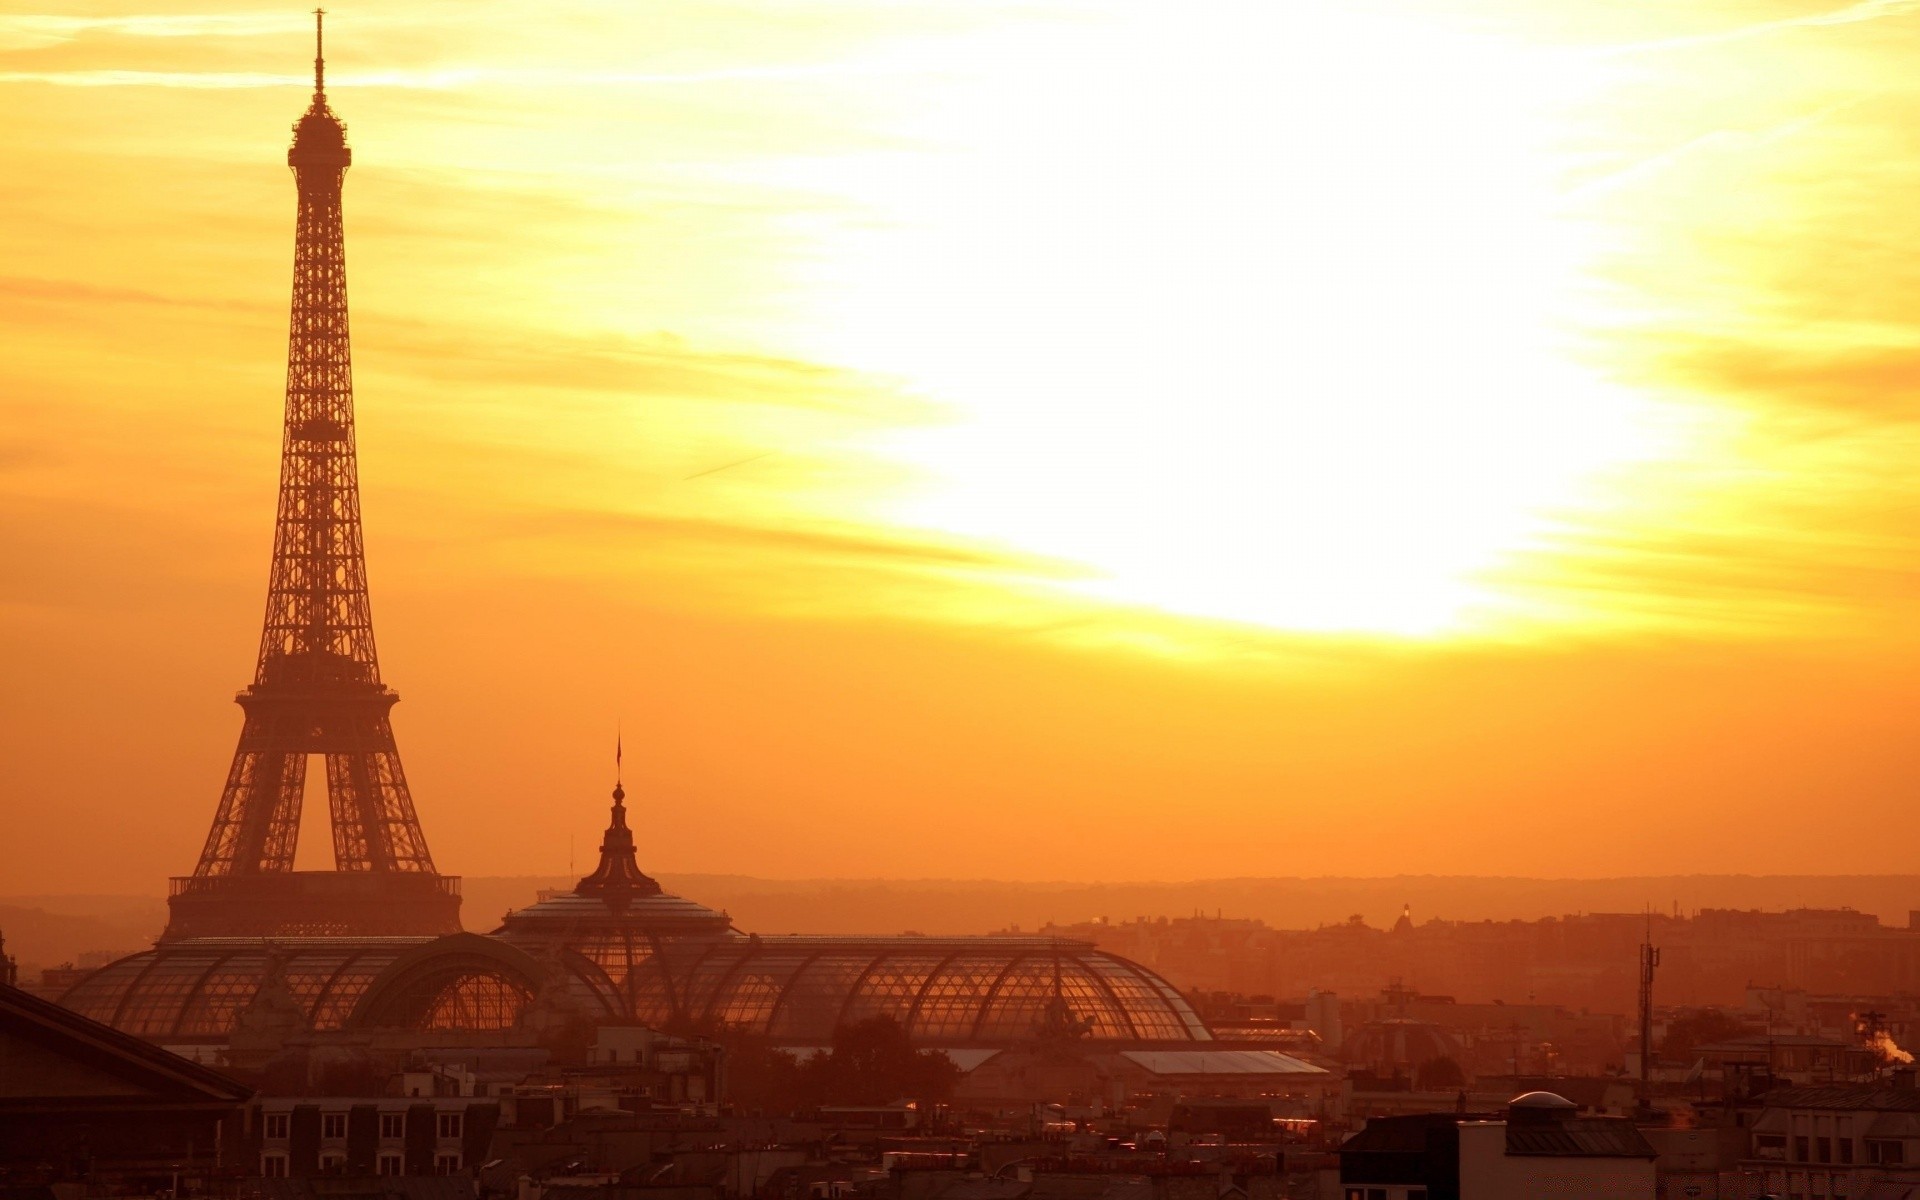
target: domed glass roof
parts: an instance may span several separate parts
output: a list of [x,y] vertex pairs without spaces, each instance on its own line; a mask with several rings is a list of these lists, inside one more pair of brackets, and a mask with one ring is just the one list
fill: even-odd
[[243,938],[205,938],[173,943],[118,960],[83,979],[61,998],[66,1007],[135,1035],[160,1041],[226,1037],[267,976],[271,960],[278,957],[286,987],[306,1012],[309,1025],[316,1030],[341,1029],[368,987],[387,967],[418,946],[435,940],[429,937],[355,939],[325,938],[267,941]]
[[231,1035],[243,1012],[275,972],[314,1030],[366,1027],[508,1029],[548,978],[561,978],[585,1010],[674,1030],[751,1032],[787,1046],[829,1045],[838,1027],[875,1016],[892,1017],[922,1046],[1005,1045],[1033,1038],[1059,1001],[1093,1042],[1131,1045],[1209,1041],[1211,1033],[1176,989],[1156,973],[1082,941],[1033,937],[759,937],[737,931],[726,914],[668,893],[638,869],[622,791],[617,789],[599,866],[570,891],[509,914],[491,936],[281,939],[204,938],[173,942],[110,964],[71,989],[62,1002],[88,1016],[155,1040],[219,1040]]
[[1508,1107],[1571,1111],[1578,1107],[1572,1102],[1559,1094],[1537,1089],[1511,1099]]
[[591,984],[610,1008],[646,1025],[714,1031],[738,1029],[791,1045],[827,1045],[840,1025],[879,1015],[891,1016],[924,1045],[1002,1044],[1031,1037],[1056,991],[1076,1016],[1091,1020],[1088,1040],[1127,1043],[1210,1040],[1212,1035],[1175,987],[1152,972],[1082,941],[1029,937],[870,937],[748,936],[734,929],[726,915],[665,892],[636,866],[622,790],[617,787],[600,865],[572,892],[509,914],[494,935],[539,957],[561,948],[578,971],[591,963]]

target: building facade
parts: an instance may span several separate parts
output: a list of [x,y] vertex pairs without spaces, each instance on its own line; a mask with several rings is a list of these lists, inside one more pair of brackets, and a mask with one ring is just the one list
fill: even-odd
[[1550,1196],[1583,1200],[1656,1200],[1656,1152],[1627,1117],[1580,1117],[1573,1103],[1553,1093],[1532,1092],[1513,1099],[1504,1115],[1431,1113],[1374,1119],[1339,1148],[1339,1181],[1343,1200],[1541,1200]]
[[1880,1200],[1902,1200],[1920,1194],[1920,1091],[1910,1070],[1888,1083],[1825,1085],[1779,1089],[1765,1095],[1762,1110],[1752,1127],[1752,1158],[1745,1164],[1748,1174],[1759,1180],[1763,1189],[1787,1200]]

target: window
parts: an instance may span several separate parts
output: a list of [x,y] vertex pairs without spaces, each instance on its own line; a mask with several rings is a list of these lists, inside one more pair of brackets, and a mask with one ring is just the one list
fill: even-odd
[[290,1113],[269,1113],[264,1116],[264,1137],[271,1140],[285,1140],[289,1137]]
[[1754,1138],[1755,1157],[1760,1159],[1781,1160],[1786,1159],[1786,1136],[1782,1134],[1756,1134]]
[[1837,1140],[1837,1160],[1842,1164],[1850,1164],[1854,1162],[1854,1143],[1850,1137],[1842,1137]]
[[449,1175],[459,1172],[461,1165],[461,1156],[456,1153],[442,1153],[435,1156],[435,1168],[436,1174]]
[[321,1119],[321,1135],[324,1140],[343,1140],[347,1135],[347,1113],[324,1113]]
[[444,1140],[457,1139],[462,1136],[462,1120],[463,1114],[458,1112],[445,1112],[437,1114],[437,1137]]
[[261,1165],[261,1173],[264,1178],[286,1178],[289,1173],[289,1161],[287,1156],[283,1154],[267,1154],[262,1156]]
[[1795,1135],[1793,1142],[1793,1161],[1804,1162],[1810,1160],[1810,1138],[1806,1135]]
[[379,1137],[384,1140],[398,1140],[404,1138],[405,1122],[405,1113],[401,1112],[380,1113],[379,1122]]
[[330,1152],[319,1155],[319,1168],[322,1175],[340,1175],[345,1173],[346,1161],[345,1154],[338,1152]]
[[1815,1161],[1822,1163],[1828,1163],[1833,1162],[1832,1141],[1830,1137],[1823,1136],[1815,1139]]
[[1866,1139],[1866,1155],[1868,1164],[1883,1165],[1900,1165],[1905,1163],[1905,1149],[1903,1141],[1888,1139]]
[[399,1176],[404,1174],[404,1160],[402,1155],[395,1153],[383,1153],[377,1156],[376,1165],[376,1173],[381,1176]]

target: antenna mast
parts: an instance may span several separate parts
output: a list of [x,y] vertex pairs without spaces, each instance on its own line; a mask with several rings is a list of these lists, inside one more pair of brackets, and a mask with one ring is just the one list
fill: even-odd
[[316,20],[315,99],[324,101],[324,65],[323,34],[324,8],[315,8],[314,13]]
[[1640,1043],[1639,1105],[1643,1114],[1651,1113],[1650,1066],[1652,1060],[1653,990],[1655,970],[1660,961],[1660,950],[1652,944],[1650,908],[1646,916],[1646,937],[1640,948],[1638,1007]]

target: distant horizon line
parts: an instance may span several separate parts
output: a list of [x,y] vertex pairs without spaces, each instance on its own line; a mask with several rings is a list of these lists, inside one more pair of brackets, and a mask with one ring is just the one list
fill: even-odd
[[[736,872],[654,870],[655,877],[697,880],[728,880],[780,884],[953,885],[1034,888],[1167,888],[1205,885],[1268,884],[1385,883],[1403,881],[1593,884],[1651,881],[1749,881],[1760,882],[1819,881],[1850,882],[1920,880],[1920,872],[1807,873],[1701,872],[1562,876],[1464,873],[1454,874],[1404,872],[1379,875],[1292,875],[1195,877],[1180,879],[1121,878],[1097,880],[995,878],[984,876],[776,876]],[[486,874],[449,873],[447,877],[473,881],[518,882],[570,881],[579,873],[553,872],[549,873]],[[0,901],[45,898],[145,898],[149,892],[70,892],[32,891],[0,895]]]

